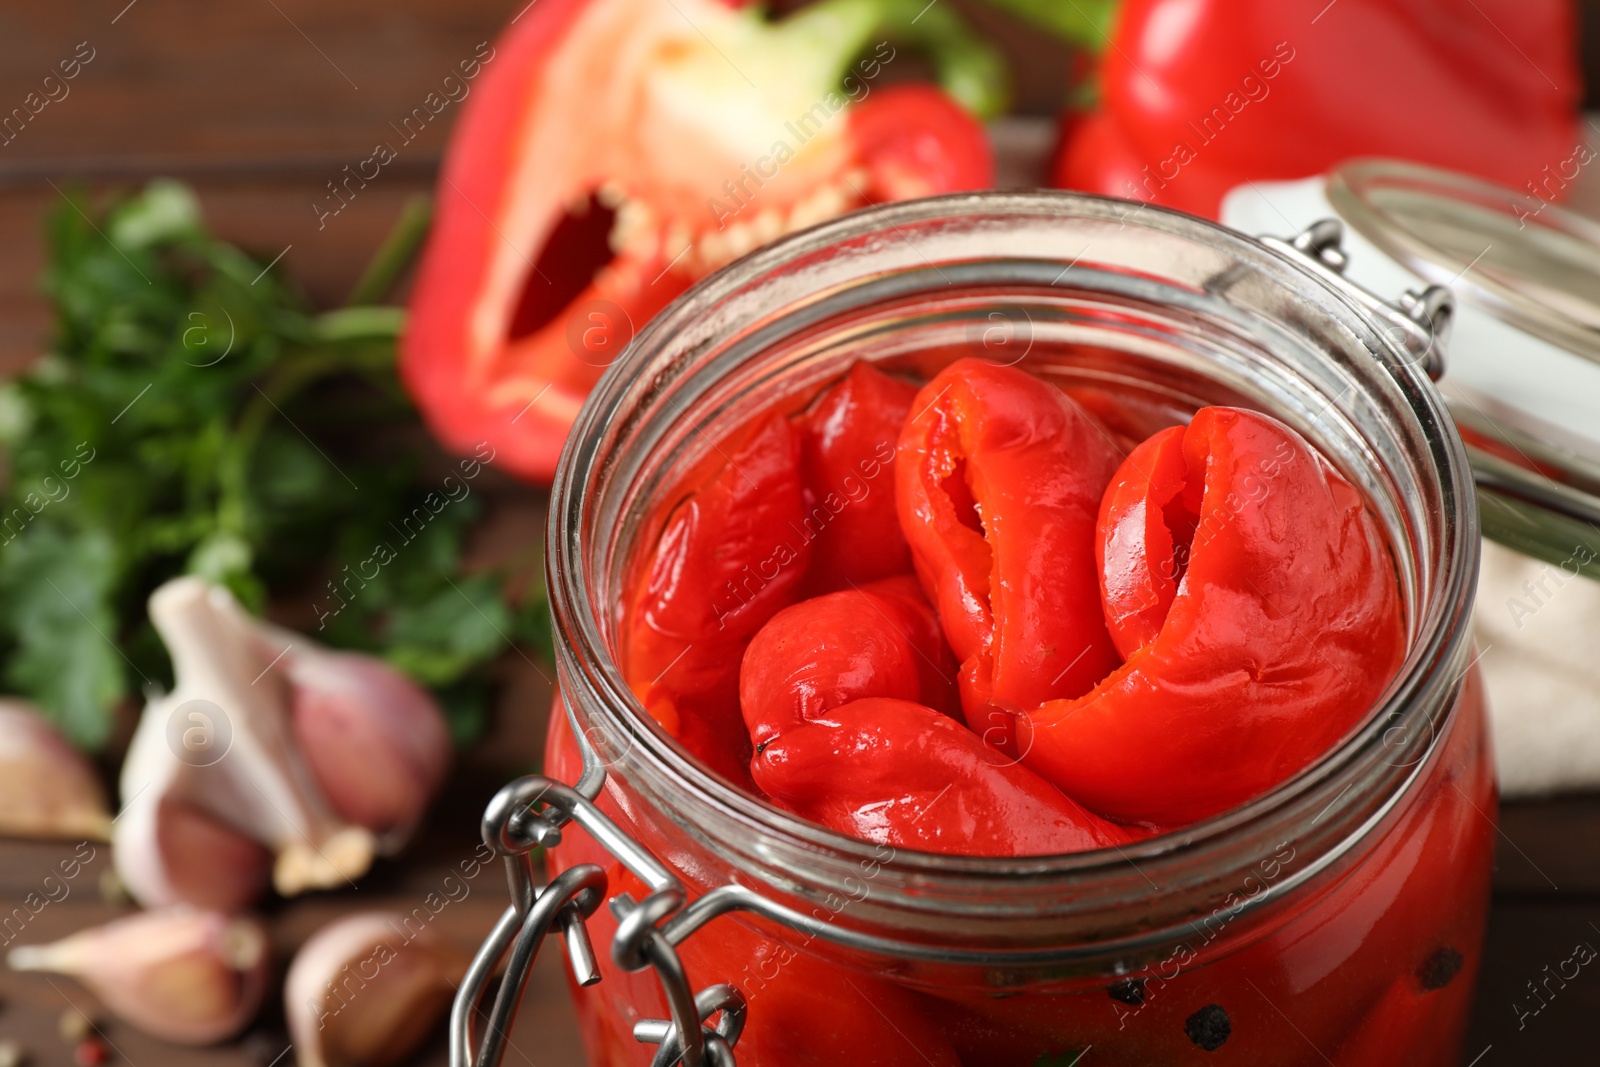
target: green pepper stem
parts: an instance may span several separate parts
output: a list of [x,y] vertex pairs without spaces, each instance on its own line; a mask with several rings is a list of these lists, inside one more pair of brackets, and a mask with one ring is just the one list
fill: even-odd
[[780,28],[806,33],[837,19],[863,28],[861,39],[842,42],[855,51],[874,35],[883,34],[891,41],[922,51],[934,65],[940,87],[979,119],[990,119],[1006,111],[1011,95],[1009,72],[1003,57],[952,7],[922,0],[822,0],[779,23]]
[[1079,47],[1097,54],[1108,46],[1120,0],[987,0],[991,5],[1007,11]]

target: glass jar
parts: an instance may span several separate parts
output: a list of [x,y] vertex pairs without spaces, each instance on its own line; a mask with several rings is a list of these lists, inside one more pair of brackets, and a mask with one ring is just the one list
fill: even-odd
[[[655,318],[592,394],[565,450],[550,505],[549,582],[563,707],[553,716],[546,775],[570,784],[560,815],[521,816],[523,804],[555,796],[547,782],[490,812],[503,852],[559,841],[547,852],[551,877],[591,865],[589,935],[615,949],[573,987],[591,1064],[674,1063],[676,1034],[662,1020],[687,1017],[679,962],[712,1023],[689,1057],[750,1067],[1220,1063],[1357,1065],[1458,1063],[1486,917],[1497,798],[1467,622],[1479,556],[1473,485],[1461,442],[1428,375],[1447,312],[1435,293],[1388,305],[1340,278],[1336,229],[1258,242],[1186,215],[1072,193],[975,194],[904,203],[844,217],[760,250],[710,278]],[[613,656],[629,561],[650,548],[663,495],[730,428],[782,402],[793,407],[863,359],[933,375],[970,353],[1021,365],[1150,429],[1220,402],[1268,411],[1303,433],[1365,494],[1389,536],[1408,613],[1409,657],[1367,722],[1301,775],[1227,814],[1124,848],[1045,858],[976,858],[910,852],[843,837],[780,810],[714,777],[654,725],[627,687]]]

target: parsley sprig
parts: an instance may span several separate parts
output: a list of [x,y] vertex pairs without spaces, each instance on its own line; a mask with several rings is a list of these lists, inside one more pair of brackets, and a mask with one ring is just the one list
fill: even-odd
[[[98,211],[80,197],[54,211],[48,225],[50,262],[43,282],[57,314],[51,352],[0,392],[0,435],[9,475],[0,500],[0,674],[7,688],[33,699],[79,744],[93,748],[107,740],[115,707],[146,688],[170,685],[170,665],[144,613],[149,591],[173,575],[192,572],[227,585],[252,609],[287,605],[286,619],[332,645],[380,654],[442,697],[458,739],[472,735],[482,721],[489,695],[489,665],[513,642],[548,647],[547,612],[536,568],[470,572],[462,566],[465,537],[483,513],[483,488],[495,475],[462,467],[431,444],[395,373],[395,342],[404,318],[400,309],[363,304],[317,314],[279,271],[207,233],[192,191],[165,180]],[[412,208],[357,288],[361,301],[378,299],[416,247],[427,213]],[[339,611],[331,612],[328,588],[344,576]],[[369,563],[380,543],[390,546],[381,568]],[[517,577],[531,588],[511,597]]]

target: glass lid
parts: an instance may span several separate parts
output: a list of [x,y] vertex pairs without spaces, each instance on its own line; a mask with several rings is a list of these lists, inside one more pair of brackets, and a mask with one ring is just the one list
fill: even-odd
[[1326,196],[1332,207],[1355,232],[1416,275],[1453,290],[1460,307],[1440,384],[1468,444],[1480,489],[1486,535],[1554,563],[1569,559],[1575,544],[1600,544],[1600,223],[1552,202],[1577,174],[1578,159],[1569,160],[1571,175],[1548,168],[1544,184],[1517,191],[1459,174],[1395,160],[1356,160],[1335,170],[1327,179]]
[[1600,224],[1554,203],[1556,176],[1549,178],[1550,188],[1520,192],[1464,175],[1399,161],[1358,160],[1334,171],[1328,182],[1328,199],[1351,227],[1428,281],[1451,286],[1460,300],[1467,300],[1576,355],[1600,363]]

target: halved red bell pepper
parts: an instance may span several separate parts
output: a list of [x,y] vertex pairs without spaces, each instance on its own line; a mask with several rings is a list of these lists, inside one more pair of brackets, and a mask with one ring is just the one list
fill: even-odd
[[1371,711],[1406,654],[1407,634],[1394,566],[1387,544],[1361,495],[1295,432],[1270,416],[1231,408],[1203,408],[1188,425],[1157,433],[1127,456],[1105,497],[1098,524],[1106,615],[1126,662],[1090,692],[1076,700],[1054,700],[1023,716],[1018,733],[1024,762],[1098,814],[1129,823],[1184,825],[1228,809],[1280,783],[1321,756]]
[[1094,560],[1095,523],[1101,496],[1120,458],[1102,426],[1055,386],[1020,369],[970,358],[951,363],[921,390],[901,436],[896,471],[900,518],[923,586],[939,611],[950,646],[962,661],[961,696],[968,723],[981,734],[992,728],[985,708],[995,703],[1026,710],[1051,699],[1084,694],[1118,663],[1100,608]]
[[1577,65],[1574,6],[1569,0],[1171,0],[1124,0],[1101,58],[1101,109],[1081,122],[1069,115],[1054,172],[1054,184],[1156,203],[1215,218],[1224,192],[1248,181],[1308,178],[1358,156],[1388,156],[1475,174],[1546,201],[1559,197],[1588,156],[1574,156],[1587,143],[1578,123],[1583,84]]
[[414,287],[401,358],[402,376],[434,432],[447,447],[467,452],[487,440],[505,468],[535,481],[550,479],[569,427],[590,388],[646,321],[700,276],[769,240],[862,204],[985,186],[993,180],[988,144],[978,123],[935,87],[879,85],[895,48],[879,32],[917,33],[954,16],[902,17],[907,0],[827,0],[777,24],[714,0],[541,0],[515,18],[473,84],[445,159],[437,196],[435,224]]

